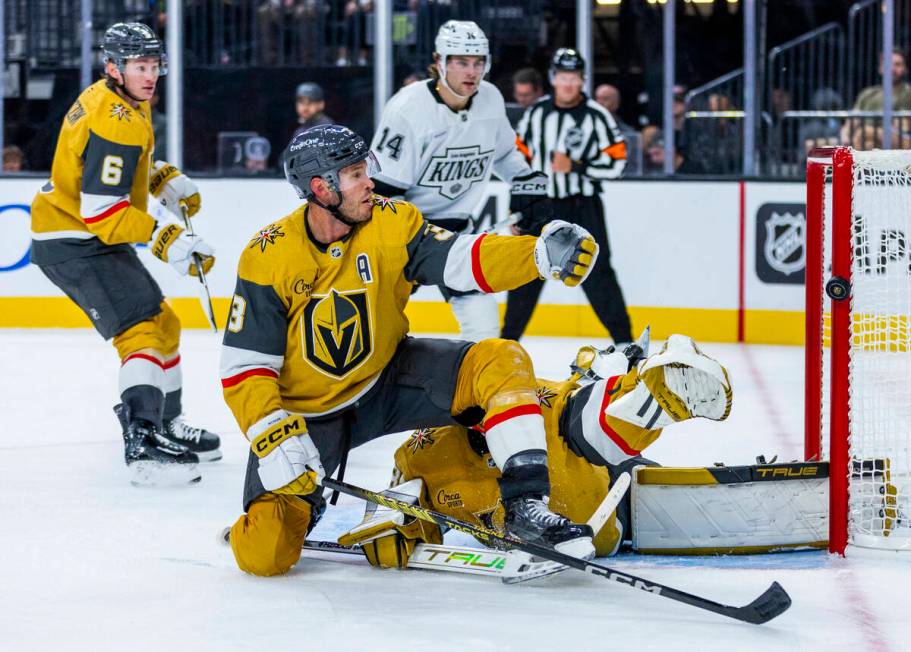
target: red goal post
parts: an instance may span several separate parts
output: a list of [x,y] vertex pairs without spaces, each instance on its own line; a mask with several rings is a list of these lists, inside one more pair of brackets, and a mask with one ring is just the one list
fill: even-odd
[[830,460],[830,491],[829,500],[830,551],[843,554],[847,545],[892,549],[911,549],[911,524],[905,514],[907,498],[911,492],[911,266],[911,151],[859,152],[845,146],[812,150],[807,161],[806,263],[805,460]]

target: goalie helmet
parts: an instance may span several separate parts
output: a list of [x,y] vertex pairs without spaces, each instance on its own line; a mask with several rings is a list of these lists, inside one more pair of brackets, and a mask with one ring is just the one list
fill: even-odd
[[560,48],[555,53],[550,64],[549,75],[552,83],[556,72],[579,72],[584,78],[585,74],[585,62],[581,55],[575,50],[570,48]]
[[441,26],[435,40],[435,51],[440,57],[440,70],[441,78],[445,81],[445,71],[447,56],[485,56],[485,75],[489,72],[491,65],[488,39],[479,26],[472,21],[449,20]]
[[116,23],[106,30],[102,43],[103,61],[114,63],[123,75],[126,60],[147,57],[155,57],[159,59],[159,74],[163,77],[167,72],[167,56],[161,41],[150,27],[142,23],[135,22],[131,23]]
[[334,192],[340,193],[339,171],[366,159],[368,163],[367,175],[372,176],[379,172],[379,165],[371,152],[367,143],[362,137],[346,127],[339,125],[318,125],[294,136],[282,155],[283,168],[286,178],[302,199],[310,199],[313,195],[309,182],[314,178],[324,178]]

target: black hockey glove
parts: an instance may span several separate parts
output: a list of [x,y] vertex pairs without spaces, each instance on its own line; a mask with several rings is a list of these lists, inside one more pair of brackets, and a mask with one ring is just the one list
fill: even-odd
[[547,175],[541,172],[532,172],[532,173],[514,178],[512,182],[509,208],[510,214],[520,214],[516,226],[521,232],[537,235],[541,229],[552,217],[552,211],[547,195],[548,179]]

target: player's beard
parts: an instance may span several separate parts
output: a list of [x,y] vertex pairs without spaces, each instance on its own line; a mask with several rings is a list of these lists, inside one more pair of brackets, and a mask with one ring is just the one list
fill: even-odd
[[372,194],[369,209],[366,204],[353,200],[349,197],[345,197],[342,203],[337,210],[348,223],[355,224],[369,222],[372,218]]

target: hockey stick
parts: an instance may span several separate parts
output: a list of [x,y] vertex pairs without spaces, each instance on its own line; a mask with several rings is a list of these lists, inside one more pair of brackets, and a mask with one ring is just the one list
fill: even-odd
[[[492,550],[441,544],[418,543],[409,557],[406,567],[462,573],[498,576],[504,583],[513,584],[551,575],[567,569],[565,565],[551,561],[532,561],[530,556],[520,551],[515,555]],[[617,479],[611,489],[589,519],[588,524],[596,534],[602,529],[625,494],[630,484],[630,473],[624,472]],[[362,551],[360,546],[349,546],[330,541],[305,540],[303,549],[360,556]]]
[[[203,267],[202,258],[199,254],[194,254],[193,259],[199,281],[201,283],[202,289],[199,299],[207,319],[214,332],[218,333],[211,297]],[[190,219],[188,215],[187,208],[184,204],[180,204],[181,215],[186,228],[189,235],[195,235]]]
[[325,477],[322,482],[324,487],[371,502],[466,533],[488,545],[517,549],[541,558],[550,560],[605,579],[664,597],[741,621],[754,624],[762,624],[778,616],[789,608],[792,599],[776,581],[762,594],[748,605],[737,607],[722,604],[598,564],[566,555],[544,546],[510,537],[505,537],[492,530],[472,525],[444,514],[402,501],[385,495]]

